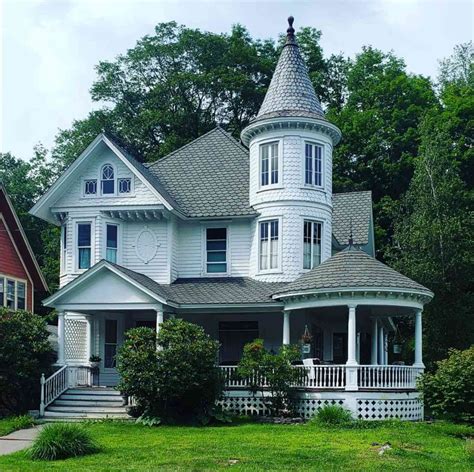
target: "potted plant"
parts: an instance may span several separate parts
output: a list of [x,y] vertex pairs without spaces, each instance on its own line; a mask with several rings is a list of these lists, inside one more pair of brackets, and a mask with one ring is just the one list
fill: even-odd
[[394,337],[393,344],[393,353],[396,354],[400,354],[402,350],[402,342],[400,334],[398,330],[398,328]]
[[306,355],[310,354],[311,350],[311,342],[313,337],[310,333],[308,328],[305,324],[305,329],[303,334],[301,338],[302,348],[302,352],[305,356]]
[[101,360],[100,356],[96,355],[91,355],[89,359],[90,364],[92,369],[94,369],[98,368],[101,361]]

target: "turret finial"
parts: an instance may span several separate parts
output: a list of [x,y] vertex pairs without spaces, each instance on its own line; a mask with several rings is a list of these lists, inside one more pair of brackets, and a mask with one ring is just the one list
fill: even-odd
[[296,43],[295,38],[295,30],[293,27],[294,18],[293,16],[289,16],[288,18],[288,22],[289,26],[287,30],[287,37],[286,44],[294,44]]
[[349,247],[353,247],[354,244],[353,239],[353,233],[352,220],[352,216],[350,219],[350,232],[349,239],[348,244],[349,242]]

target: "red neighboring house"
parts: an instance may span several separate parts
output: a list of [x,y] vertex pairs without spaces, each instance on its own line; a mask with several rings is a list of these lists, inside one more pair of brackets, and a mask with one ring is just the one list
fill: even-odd
[[17,215],[3,185],[0,182],[0,305],[13,309],[25,309],[33,312],[35,301],[35,293],[43,293],[48,291],[48,287]]

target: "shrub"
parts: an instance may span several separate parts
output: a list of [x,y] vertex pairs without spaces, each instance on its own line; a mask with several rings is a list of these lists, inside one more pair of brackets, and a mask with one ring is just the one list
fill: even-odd
[[37,407],[39,403],[39,380],[42,372],[49,374],[54,357],[54,353],[48,340],[48,333],[45,322],[40,316],[21,310],[12,312],[4,308],[0,308],[0,406],[12,412],[19,413],[24,412],[30,408]]
[[82,456],[96,452],[99,450],[97,443],[93,440],[88,432],[83,426],[64,423],[58,423],[46,426],[40,433],[30,450],[30,454],[33,459],[46,460],[55,460],[78,456]]
[[[219,343],[208,336],[201,327],[180,319],[169,319],[162,324],[157,338],[154,331],[149,328],[137,328],[129,330],[126,334],[126,339],[118,354],[118,370],[121,375],[119,387],[123,393],[134,397],[137,404],[139,413],[144,414],[144,418],[156,417],[163,422],[198,422],[205,423],[212,417],[216,402],[220,398],[222,391],[222,381],[220,371],[216,363],[218,355]],[[159,349],[156,349],[156,341]]]
[[311,421],[313,423],[326,425],[333,426],[341,426],[345,425],[352,424],[353,420],[352,415],[350,411],[338,405],[327,405],[318,410],[318,411]]
[[437,367],[435,373],[426,373],[422,375],[419,383],[419,387],[422,393],[425,405],[429,407],[434,416],[444,417],[456,421],[474,422],[474,345],[468,349],[463,351],[454,349],[450,349],[448,358],[437,362]]
[[[238,377],[247,381],[250,390],[255,395],[258,391],[265,400],[265,405],[273,415],[281,414],[291,409],[291,394],[293,386],[301,377],[301,369],[297,369],[292,366],[292,363],[300,359],[300,354],[299,349],[295,346],[283,346],[278,353],[273,353],[266,350],[262,339],[257,339],[252,342],[245,345],[243,355],[238,365],[237,373]],[[263,396],[264,391],[267,396]]]

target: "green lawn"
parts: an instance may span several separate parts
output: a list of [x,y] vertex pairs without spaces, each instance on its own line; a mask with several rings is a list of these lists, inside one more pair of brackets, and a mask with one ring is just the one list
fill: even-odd
[[8,434],[17,430],[31,427],[34,423],[33,419],[27,416],[11,416],[11,417],[0,419],[0,437]]
[[[398,423],[378,424],[366,429],[339,429],[308,425],[268,425],[248,423],[217,427],[147,427],[130,423],[103,422],[85,424],[103,448],[102,452],[86,457],[54,462],[36,462],[29,460],[26,451],[7,456],[0,456],[0,471],[54,470],[73,471],[96,470],[106,471],[119,470],[211,470],[230,467],[234,470],[365,470],[397,470],[474,471],[474,461],[472,443],[474,428],[447,424]],[[381,444],[390,442],[393,448],[380,457],[374,442]]]

